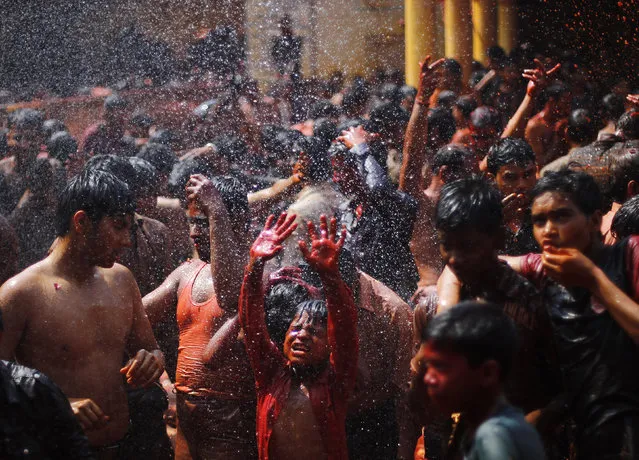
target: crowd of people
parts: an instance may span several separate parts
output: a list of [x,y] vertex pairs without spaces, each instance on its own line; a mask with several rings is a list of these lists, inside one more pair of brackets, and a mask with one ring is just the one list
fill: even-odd
[[193,111],[178,130],[165,129],[115,91],[104,99],[103,117],[76,140],[66,129],[64,120],[49,119],[34,108],[11,112],[0,145],[0,359],[0,452],[0,458],[192,459],[478,459],[639,459],[639,371],[632,364],[639,354],[639,242],[639,154],[639,97],[629,81],[606,86],[571,55],[546,55],[521,47],[510,54],[491,46],[486,68],[477,62],[467,83],[457,60],[424,58],[417,89],[403,84],[399,72],[387,72],[348,81],[338,72],[326,80],[283,77],[267,95],[248,76],[228,79],[228,87]]

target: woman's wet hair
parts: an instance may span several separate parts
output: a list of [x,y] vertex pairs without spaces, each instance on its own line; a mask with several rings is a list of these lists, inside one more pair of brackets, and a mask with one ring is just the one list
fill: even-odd
[[248,201],[248,190],[246,185],[234,176],[212,176],[210,179],[220,196],[227,210],[229,218],[234,226],[238,229],[248,230],[250,222],[250,213]]
[[113,174],[99,169],[89,168],[72,178],[61,193],[58,202],[56,214],[56,236],[64,236],[69,232],[71,219],[76,212],[83,210],[94,223],[99,222],[105,216],[132,215],[135,210],[135,203],[134,196],[128,185]]
[[470,230],[476,230],[488,234],[499,231],[502,224],[503,214],[501,201],[502,197],[498,190],[484,178],[472,177],[473,178],[462,179],[445,184],[442,188],[435,212],[435,226],[438,231],[451,232]]
[[114,155],[97,155],[90,158],[84,166],[84,170],[99,170],[111,173],[112,174],[127,184],[133,193],[135,187],[136,175],[134,167],[129,163],[128,158],[121,157]]
[[185,187],[191,175],[200,174],[209,177],[213,175],[212,169],[210,167],[203,159],[196,158],[175,162],[168,179],[168,192],[171,197],[178,198],[185,203],[186,197]]
[[422,333],[423,341],[431,344],[437,348],[460,354],[466,358],[471,368],[477,368],[487,361],[492,360],[496,361],[500,367],[500,378],[502,382],[508,377],[519,345],[518,333],[513,322],[497,305],[469,301],[465,301],[435,316],[425,327]]
[[639,195],[636,195],[625,202],[620,209],[616,212],[611,225],[611,232],[618,241],[633,235],[639,235]]
[[327,150],[329,146],[320,139],[315,137],[307,137],[295,143],[293,150],[298,156],[303,152],[308,159],[308,163],[304,168],[303,174],[310,180],[318,182],[331,180],[332,169]]
[[487,157],[487,170],[494,175],[504,166],[509,165],[515,165],[524,168],[531,164],[536,165],[535,153],[529,143],[522,139],[509,137],[497,140],[490,148]]
[[158,174],[156,169],[150,162],[138,157],[129,157],[128,160],[133,167],[135,172],[135,180],[132,187],[136,198],[144,198],[157,196],[158,186]]
[[530,198],[532,203],[537,198],[545,193],[559,193],[564,195],[571,200],[582,213],[590,217],[594,212],[603,210],[603,197],[599,187],[592,176],[584,172],[571,170],[567,168],[554,172],[547,172],[537,183],[530,192]]

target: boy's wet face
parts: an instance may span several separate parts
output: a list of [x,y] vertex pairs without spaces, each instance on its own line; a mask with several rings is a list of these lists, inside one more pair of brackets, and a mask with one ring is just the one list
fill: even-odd
[[307,312],[303,312],[301,316],[297,314],[291,323],[286,333],[283,349],[285,357],[295,366],[310,367],[317,367],[325,364],[328,360],[330,355],[330,351],[327,334],[326,324],[316,319],[311,318]]
[[569,197],[560,192],[547,192],[536,197],[532,204],[531,214],[535,239],[544,251],[549,247],[560,248],[575,248],[582,252],[587,252],[593,241],[593,236],[598,231],[600,223],[600,215],[586,216]]
[[470,284],[482,279],[497,260],[498,242],[500,238],[496,235],[490,235],[474,229],[468,229],[449,232],[438,231],[440,246],[440,252],[443,262],[450,267],[459,279],[465,283]]
[[439,347],[430,341],[422,343],[419,352],[420,358],[425,366],[423,381],[427,389],[428,396],[441,413],[447,415],[465,410],[478,395],[480,386],[478,373],[482,367],[475,369],[471,368],[466,357],[459,353]]
[[495,176],[495,183],[504,197],[514,193],[527,195],[537,182],[536,174],[537,170],[535,163],[530,163],[524,167],[513,164],[503,165],[497,172]]
[[117,262],[120,255],[124,249],[132,246],[131,238],[131,234],[133,226],[133,215],[127,215],[105,216],[98,222],[94,224],[92,231],[88,238],[92,252],[93,260],[94,265],[105,268],[110,268]]

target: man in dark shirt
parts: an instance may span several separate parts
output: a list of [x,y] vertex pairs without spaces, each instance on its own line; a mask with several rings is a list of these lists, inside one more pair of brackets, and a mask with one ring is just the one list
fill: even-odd
[[583,172],[564,170],[545,175],[531,192],[532,202],[531,213],[535,237],[543,250],[543,254],[531,254],[511,261],[513,266],[541,288],[550,318],[558,351],[565,388],[572,396],[569,403],[577,425],[577,447],[579,459],[637,458],[639,454],[639,368],[635,365],[639,358],[639,240],[635,235],[612,246],[605,246],[601,241],[599,230],[601,221],[602,196],[594,179]]
[[340,206],[341,222],[346,226],[348,234],[345,246],[352,254],[359,268],[385,284],[397,293],[403,300],[408,301],[416,290],[419,277],[416,265],[410,249],[409,244],[417,211],[417,202],[405,193],[395,189],[378,163],[369,153],[367,140],[372,138],[361,126],[343,132],[339,139],[342,143],[333,144],[329,151],[333,168],[333,180],[348,199]]
[[124,137],[127,124],[128,112],[128,102],[123,98],[113,93],[105,99],[104,104],[103,120],[87,128],[83,136],[80,148],[80,154],[85,162],[90,157],[96,155],[105,155],[109,154],[123,156],[133,156],[137,152],[134,144],[132,144]]
[[[63,458],[68,459],[93,458],[87,439],[73,413],[66,397],[52,381],[40,372],[11,362],[0,360],[0,459],[35,458],[47,459]],[[0,313],[0,340],[2,336],[2,318]]]

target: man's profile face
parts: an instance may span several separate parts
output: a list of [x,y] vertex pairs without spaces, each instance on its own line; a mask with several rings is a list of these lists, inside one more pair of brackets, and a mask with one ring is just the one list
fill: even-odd
[[501,167],[497,172],[495,176],[495,182],[498,188],[504,197],[514,193],[527,195],[536,183],[537,179],[536,175],[537,169],[535,163],[530,163],[523,167],[515,164],[508,164]]
[[421,344],[418,354],[424,365],[423,381],[427,389],[428,396],[441,413],[446,415],[463,411],[476,396],[479,388],[477,375],[478,369],[471,368],[466,357],[459,353],[436,346],[431,340]]
[[598,230],[597,223],[597,216],[588,216],[583,213],[568,196],[560,192],[547,192],[536,197],[532,204],[531,213],[534,237],[544,252],[548,247],[559,248],[574,248],[586,253],[593,241],[593,233]]
[[92,232],[87,237],[91,250],[94,265],[104,268],[111,268],[117,262],[120,255],[123,250],[132,246],[131,239],[131,235],[133,224],[133,214],[123,215],[105,216],[98,222],[93,224]]
[[450,267],[459,279],[465,283],[470,284],[474,283],[481,279],[491,268],[496,258],[498,248],[496,235],[491,235],[479,231],[475,229],[467,229],[449,232],[438,231],[440,252],[443,262]]
[[193,203],[189,203],[187,210],[187,219],[189,224],[190,236],[200,259],[209,264],[211,251],[210,244],[210,234],[208,217],[201,212]]
[[308,312],[303,312],[302,315],[296,314],[286,333],[283,349],[284,355],[294,366],[313,367],[317,367],[322,365],[328,361],[330,354],[326,325],[316,319],[310,318]]

